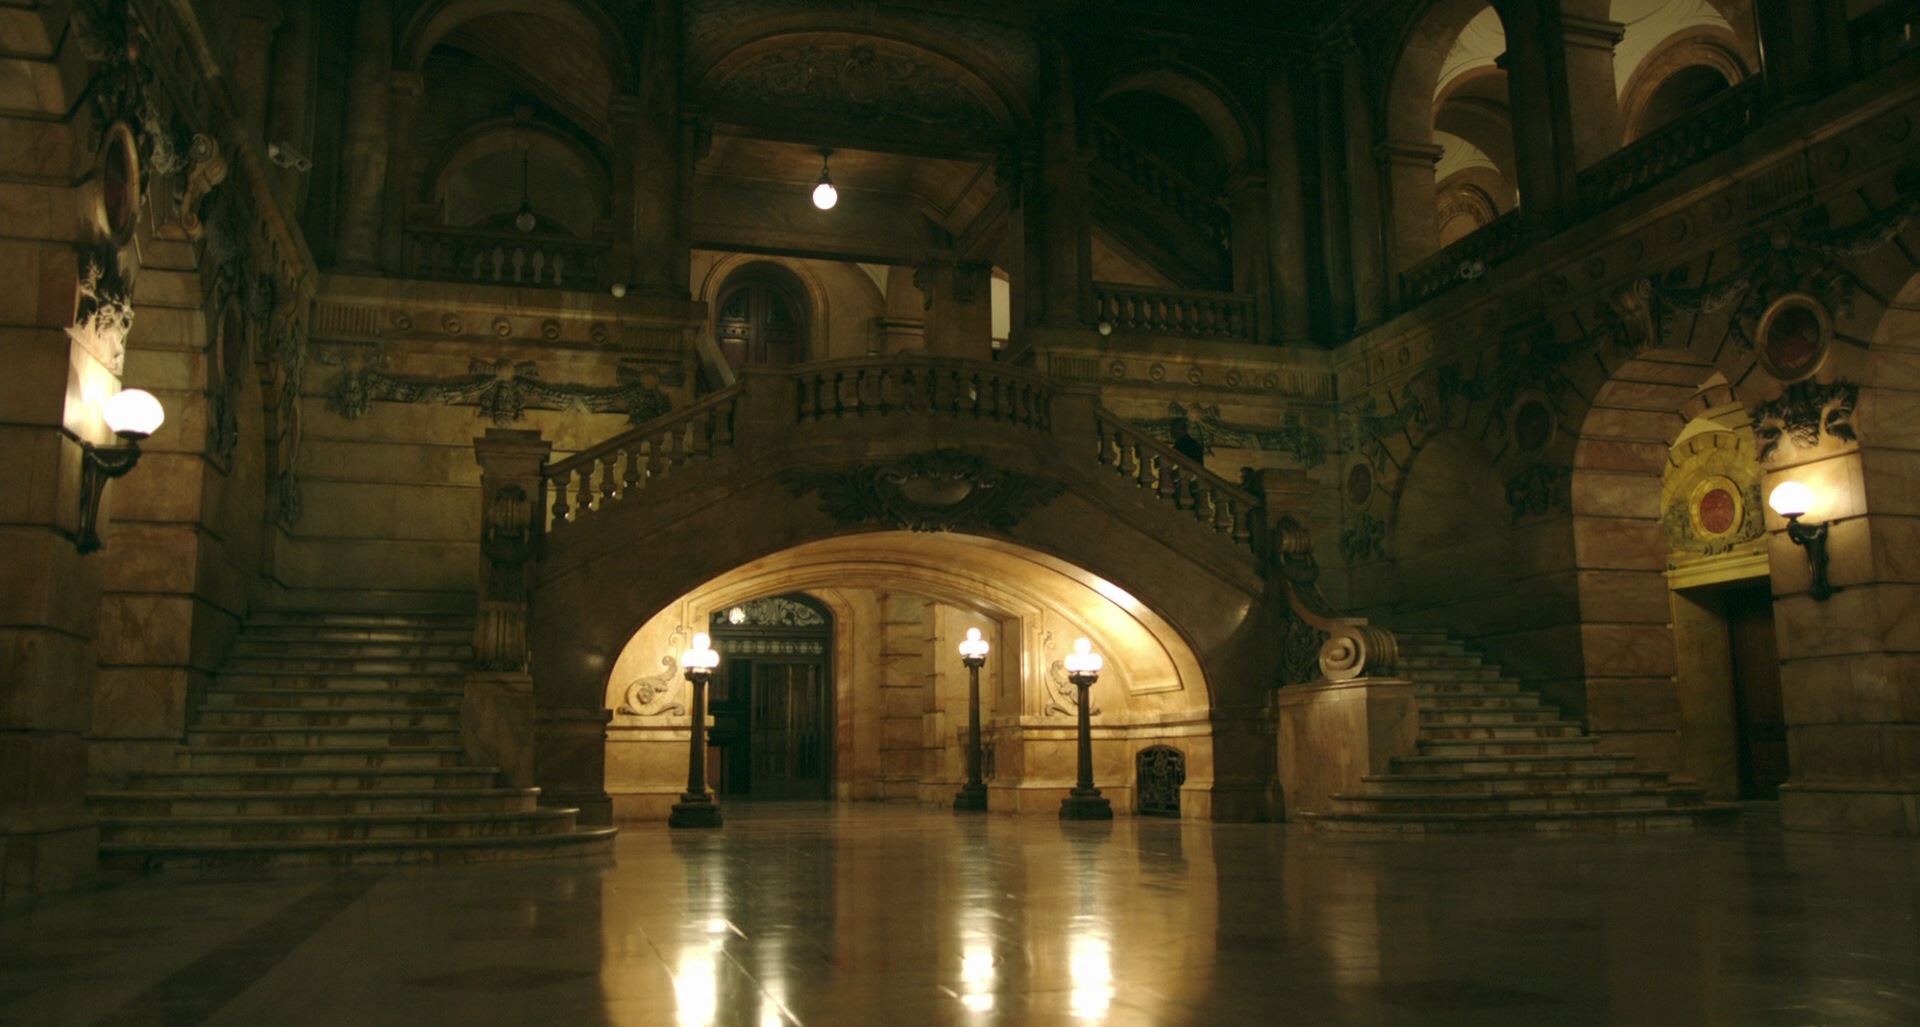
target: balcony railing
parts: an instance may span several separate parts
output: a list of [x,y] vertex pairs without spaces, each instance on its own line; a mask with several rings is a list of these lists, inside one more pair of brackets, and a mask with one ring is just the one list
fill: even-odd
[[1488,270],[1519,252],[1525,240],[1524,227],[1520,211],[1516,207],[1429,257],[1402,274],[1402,305],[1409,308],[1446,291],[1456,285],[1478,278]]
[[1853,19],[1850,25],[1851,44],[1857,73],[1863,77],[1920,48],[1920,0],[1888,0]]
[[1254,298],[1248,295],[1216,292],[1163,290],[1115,283],[1095,282],[1096,318],[1120,330],[1178,336],[1246,341],[1254,340]]
[[407,274],[414,277],[444,281],[596,291],[608,285],[608,263],[611,247],[607,242],[541,234],[492,232],[445,228],[418,227],[407,230]]
[[1590,215],[1635,195],[1712,154],[1729,147],[1750,133],[1762,116],[1762,79],[1752,76],[1710,100],[1686,116],[1653,132],[1582,172],[1576,181],[1582,215]]
[[1102,119],[1095,119],[1092,128],[1092,137],[1097,155],[1182,220],[1200,231],[1224,250],[1230,245],[1231,217],[1221,201],[1192,183],[1156,156],[1132,143],[1116,127]]
[[907,355],[879,359],[864,358],[807,365],[795,371],[799,423],[900,414],[932,414],[967,420],[997,422],[1047,431],[1050,427],[1051,385],[1046,378],[1028,371],[966,361]]

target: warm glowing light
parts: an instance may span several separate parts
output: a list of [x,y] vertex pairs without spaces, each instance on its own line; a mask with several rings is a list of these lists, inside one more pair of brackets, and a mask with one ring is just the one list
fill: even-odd
[[983,942],[970,942],[964,945],[961,962],[961,977],[963,993],[959,997],[963,1005],[969,1010],[976,1013],[992,1012],[995,1003],[993,988],[995,977],[995,961],[990,947]]
[[1103,658],[1092,651],[1091,641],[1082,636],[1074,643],[1074,651],[1063,660],[1064,667],[1070,675],[1085,674],[1097,675],[1103,668],[1104,664]]
[[1803,483],[1792,480],[1786,480],[1777,485],[1769,495],[1769,505],[1776,513],[1784,517],[1795,518],[1805,515],[1812,507],[1816,498],[1812,489]]
[[707,633],[701,632],[694,635],[691,647],[680,656],[680,665],[684,670],[695,671],[712,671],[720,661],[720,655],[711,648],[711,639]]
[[826,180],[823,173],[823,178],[816,186],[812,193],[812,201],[817,208],[824,211],[832,209],[837,203],[838,195],[837,190],[830,181]]
[[1110,947],[1106,939],[1089,935],[1076,935],[1070,939],[1069,968],[1071,989],[1069,1001],[1072,1015],[1085,1019],[1096,1019],[1104,1016],[1108,1011],[1113,995]]
[[730,932],[731,926],[727,920],[723,918],[712,918],[707,921],[706,928],[707,933],[711,935],[722,935]]
[[717,1010],[717,988],[718,980],[716,956],[709,947],[691,947],[681,952],[673,981],[676,1004],[676,1022],[679,1027],[710,1027],[714,1023]]
[[1142,608],[1138,600],[1125,590],[1101,578],[1095,578],[1090,582],[1095,591],[1131,614],[1138,614]]
[[958,645],[958,650],[963,659],[983,659],[990,651],[989,643],[985,641],[979,628],[967,628],[966,638]]
[[123,437],[133,439],[145,438],[153,434],[164,423],[164,411],[158,399],[142,389],[125,389],[107,399],[102,408],[103,419],[111,431]]

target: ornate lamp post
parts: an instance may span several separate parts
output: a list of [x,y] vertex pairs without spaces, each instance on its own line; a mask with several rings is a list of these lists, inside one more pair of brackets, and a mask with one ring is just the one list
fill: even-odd
[[680,656],[680,664],[692,689],[688,783],[681,801],[673,805],[668,824],[675,828],[714,828],[722,825],[721,812],[707,788],[705,777],[706,751],[706,686],[720,660],[719,654],[712,649],[709,635],[703,632],[694,636],[691,647]]
[[1094,785],[1090,722],[1089,688],[1095,683],[1104,664],[1103,658],[1092,652],[1090,641],[1083,637],[1076,641],[1074,651],[1063,660],[1069,681],[1078,688],[1078,771],[1076,785],[1062,803],[1060,818],[1064,820],[1112,820],[1113,814],[1110,803]]
[[987,794],[983,779],[979,674],[990,648],[978,628],[968,628],[965,640],[957,646],[963,663],[969,670],[969,728],[967,754],[967,782],[956,794],[952,807],[957,811],[985,811],[987,807]]

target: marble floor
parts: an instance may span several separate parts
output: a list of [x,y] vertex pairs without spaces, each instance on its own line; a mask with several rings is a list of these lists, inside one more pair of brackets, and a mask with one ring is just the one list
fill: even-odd
[[332,1027],[546,1025],[1186,1024],[1779,1025],[1920,1024],[1920,842],[1785,834],[1763,809],[1731,827],[1690,834],[1555,839],[1467,837],[1414,841],[1322,839],[1293,828],[1134,820],[1099,826],[871,804],[733,806],[723,831],[689,834],[638,824],[622,832],[614,865],[549,864],[327,872],[180,873],[105,882],[90,892],[8,909],[0,920],[0,1023],[12,1027]]

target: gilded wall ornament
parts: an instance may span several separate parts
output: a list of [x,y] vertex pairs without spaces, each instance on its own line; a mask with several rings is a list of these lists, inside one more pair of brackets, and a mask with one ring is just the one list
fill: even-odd
[[343,368],[324,387],[327,410],[351,420],[366,415],[376,401],[449,405],[470,403],[498,426],[524,419],[526,409],[563,410],[602,413],[626,413],[630,423],[641,424],[671,412],[671,398],[655,386],[659,377],[629,364],[621,364],[618,373],[623,385],[607,387],[544,381],[534,361],[471,360],[469,375],[447,377],[411,376],[388,373],[384,353],[358,357],[339,348],[320,351],[320,362]]
[[807,604],[781,596],[775,596],[750,601],[727,609],[714,611],[710,616],[711,626],[715,629],[770,627],[797,628],[825,628],[828,622],[820,612]]
[[1851,421],[1859,393],[1858,384],[1843,382],[1825,384],[1810,380],[1790,385],[1779,398],[1755,407],[1751,412],[1755,435],[1759,445],[1759,460],[1764,463],[1776,456],[1784,442],[1790,452],[1816,448],[1825,437],[1847,444],[1858,440]]
[[910,531],[949,531],[971,529],[1009,531],[1034,510],[1066,493],[1065,484],[989,467],[983,459],[956,449],[947,448],[915,454],[897,463],[844,470],[788,470],[778,477],[796,497],[815,491],[821,497],[820,509],[840,525],[879,524]]

